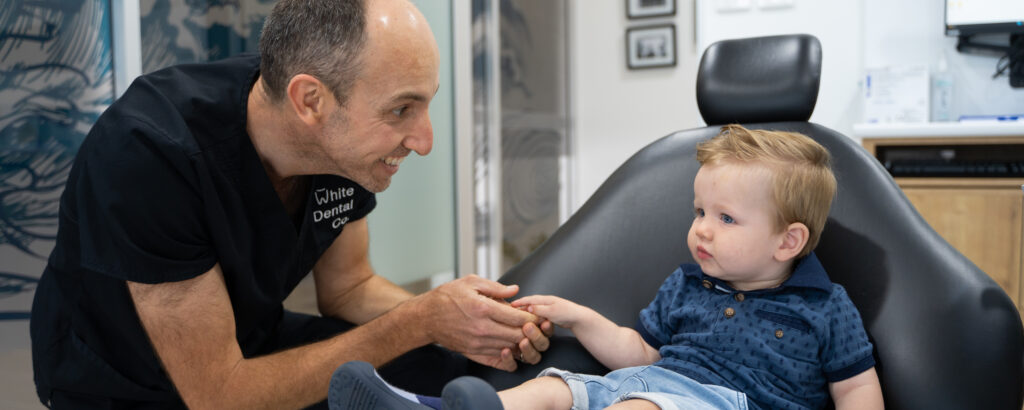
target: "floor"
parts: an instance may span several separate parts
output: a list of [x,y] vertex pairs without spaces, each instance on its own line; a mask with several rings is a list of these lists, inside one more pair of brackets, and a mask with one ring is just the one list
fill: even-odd
[[[38,400],[32,380],[31,354],[29,336],[29,321],[25,319],[13,319],[9,320],[0,320],[0,408],[7,410],[40,409],[45,409]],[[0,312],[12,311],[11,306],[26,307],[31,306],[31,298],[33,293],[29,291],[16,293],[0,292]],[[0,288],[8,288],[12,286],[10,280],[4,279],[0,281]]]
[[[0,410],[34,410],[45,409],[37,398],[32,378],[32,369],[28,319],[19,320],[0,320]],[[316,314],[316,306],[313,282],[311,277],[307,277],[284,303],[287,310]],[[9,306],[31,306],[32,291],[26,291],[12,294],[4,293],[0,294],[0,314]],[[403,286],[412,293],[420,293],[430,288],[430,280],[426,280]],[[0,289],[9,284],[0,279]]]

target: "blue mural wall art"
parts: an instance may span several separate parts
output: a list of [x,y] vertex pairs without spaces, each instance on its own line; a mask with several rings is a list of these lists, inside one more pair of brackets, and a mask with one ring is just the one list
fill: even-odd
[[113,100],[110,7],[108,0],[0,0],[0,321],[27,319],[31,303],[31,295],[56,236],[59,199],[76,151],[92,124]]
[[[92,125],[114,99],[110,0],[0,0],[0,326],[6,321],[28,319],[33,291],[54,243],[60,196],[77,149]],[[211,61],[248,51],[255,51],[263,21],[273,7],[274,0],[140,0],[141,56],[143,71],[148,72],[179,63]]]
[[259,34],[265,19],[273,7],[275,0],[140,0],[142,56],[143,72],[150,72],[175,64],[217,60],[244,52],[256,51]]

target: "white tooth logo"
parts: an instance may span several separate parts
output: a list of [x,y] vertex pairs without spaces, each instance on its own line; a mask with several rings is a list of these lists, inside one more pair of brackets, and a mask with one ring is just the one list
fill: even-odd
[[326,188],[319,188],[314,191],[314,195],[317,205],[322,205],[328,202],[327,192]]
[[317,205],[323,205],[331,202],[338,201],[353,196],[355,192],[353,188],[349,187],[347,188],[339,187],[334,189],[329,190],[325,188],[319,188],[314,191],[314,195]]

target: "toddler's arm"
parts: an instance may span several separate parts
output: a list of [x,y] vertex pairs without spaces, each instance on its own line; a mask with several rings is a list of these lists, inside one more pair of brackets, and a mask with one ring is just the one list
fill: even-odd
[[635,329],[620,326],[591,309],[556,296],[540,295],[532,295],[513,301],[512,305],[516,307],[525,307],[530,313],[549,319],[552,323],[571,330],[587,350],[605,366],[612,370],[628,367],[652,364],[661,358],[658,351],[646,343]]
[[853,377],[834,383],[830,383],[830,393],[833,398],[836,410],[861,409],[884,409],[884,403],[880,385],[876,371],[873,367]]

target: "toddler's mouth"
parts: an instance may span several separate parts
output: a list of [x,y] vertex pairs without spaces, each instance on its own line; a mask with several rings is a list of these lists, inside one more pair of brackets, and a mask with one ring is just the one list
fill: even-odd
[[708,259],[712,258],[712,256],[706,249],[701,246],[697,246],[696,251],[696,255],[698,259]]

